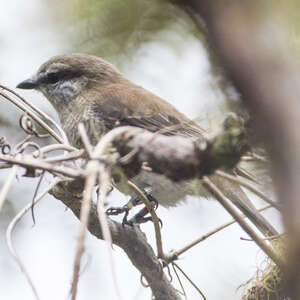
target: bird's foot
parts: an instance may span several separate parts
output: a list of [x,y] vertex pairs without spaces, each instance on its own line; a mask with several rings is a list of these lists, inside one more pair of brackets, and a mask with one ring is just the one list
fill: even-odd
[[106,210],[106,214],[109,216],[114,215],[118,215],[124,213],[124,216],[122,222],[122,226],[124,227],[126,225],[133,226],[133,223],[132,223],[127,219],[130,209],[127,204],[122,207],[112,207]]
[[[122,226],[124,227],[125,225],[132,226],[135,224],[140,224],[145,223],[149,221],[153,221],[151,217],[145,217],[149,212],[147,208],[145,207],[142,209],[135,215],[130,219],[127,218],[130,210],[134,207],[142,203],[142,201],[138,198],[140,197],[135,196],[130,199],[127,204],[122,207],[112,207],[106,210],[106,214],[110,216],[113,215],[118,215],[124,213],[124,216],[122,222]],[[146,191],[144,191],[144,193],[147,198],[150,202],[152,209],[156,210],[158,206],[158,202],[151,194]],[[162,228],[162,222],[159,218],[159,222]]]
[[[145,207],[142,209],[136,214],[128,221],[131,224],[141,224],[145,223],[149,221],[153,221],[152,217],[151,216],[147,217],[146,216],[149,212],[147,208]],[[152,207],[155,209],[156,209],[158,205],[156,200],[156,202],[151,202]],[[161,219],[158,219],[159,223],[162,228],[163,225]]]
[[113,207],[109,208],[106,210],[106,214],[110,216],[113,215],[118,215],[124,213],[128,215],[130,209],[129,208],[127,205],[122,206],[124,207]]

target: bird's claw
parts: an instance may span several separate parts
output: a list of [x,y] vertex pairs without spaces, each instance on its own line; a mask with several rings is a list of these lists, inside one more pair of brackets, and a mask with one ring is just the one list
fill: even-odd
[[[144,217],[149,213],[147,208],[145,207],[138,212],[135,216],[128,220],[129,210],[130,212],[131,207],[138,205],[141,202],[138,197],[135,197],[130,200],[127,204],[122,207],[112,207],[107,209],[106,212],[107,215],[118,215],[124,213],[124,216],[122,222],[122,226],[125,227],[125,225],[131,226],[131,227],[135,224],[141,224],[145,223],[149,221],[153,221],[151,217]],[[150,194],[145,194],[146,198],[147,197],[150,202],[152,209],[156,210],[158,207],[158,201]],[[159,223],[162,228],[163,225],[161,219],[158,219]]]
[[111,215],[118,215],[122,213],[124,213],[128,215],[129,211],[129,208],[126,206],[122,206],[124,207],[113,207],[109,208],[106,210],[106,214],[110,216]]
[[106,214],[110,216],[111,215],[118,215],[124,213],[124,216],[122,222],[122,226],[124,227],[125,225],[132,226],[133,226],[133,222],[127,219],[129,212],[130,208],[126,205],[122,207],[113,207],[109,208],[106,210]]
[[[141,224],[145,223],[149,221],[150,221],[154,222],[153,221],[152,217],[141,217],[138,215],[135,216],[131,219],[129,220],[127,224],[131,225],[132,226],[134,224]],[[163,223],[161,219],[159,218],[158,217],[158,222],[160,226],[161,229],[163,227]]]
[[132,228],[133,224],[130,220],[127,219],[129,213],[129,209],[128,208],[125,212],[122,222],[122,226],[124,229],[125,225],[131,226]]
[[[148,212],[147,208],[144,208],[141,210],[133,217],[128,221],[131,224],[141,224],[145,223],[149,221],[151,221],[153,222],[152,216],[146,217],[145,216]],[[159,223],[161,228],[163,227],[163,223],[161,219],[159,218],[158,217],[158,221]],[[153,203],[154,208],[155,208],[155,204]]]

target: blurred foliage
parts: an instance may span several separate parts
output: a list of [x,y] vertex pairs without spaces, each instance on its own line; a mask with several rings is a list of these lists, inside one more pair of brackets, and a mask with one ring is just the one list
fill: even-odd
[[[84,52],[97,55],[113,63],[121,70],[123,62],[128,62],[140,45],[153,40],[166,44],[174,51],[181,49],[177,39],[171,39],[170,30],[184,38],[188,35],[193,35],[200,39],[207,50],[211,65],[211,71],[214,76],[217,88],[221,89],[227,101],[225,110],[235,111],[244,116],[245,112],[240,101],[236,101],[239,97],[227,80],[217,56],[207,42],[205,25],[199,30],[193,22],[193,15],[190,10],[185,10],[173,3],[184,3],[184,1],[164,0],[69,0],[62,1],[55,0],[48,0],[48,5],[51,9],[55,19],[62,30],[66,33],[71,45],[72,52]],[[289,42],[300,49],[300,21],[299,14],[300,0],[269,0],[264,2],[254,1],[256,9],[250,11],[255,22],[266,10],[278,16],[274,21],[288,23]],[[268,42],[272,46],[272,36],[267,36]],[[245,44],[248,38],[245,37]]]
[[[188,33],[192,34],[196,34],[196,29],[192,21],[185,12],[165,0],[99,0],[67,0],[62,2],[49,1],[49,4],[54,11],[55,15],[59,17],[60,22],[68,32],[71,39],[72,47],[75,51],[85,52],[98,55],[120,66],[125,56],[132,54],[139,45],[152,39],[160,39],[164,42],[173,43],[168,37],[157,33],[167,29],[176,24],[176,32],[184,36]],[[170,45],[176,48],[176,44]]]
[[287,0],[289,1],[283,0],[273,0],[272,3],[274,3],[275,7],[277,11],[277,14],[284,17],[285,21],[289,22],[288,23],[289,34],[289,38],[291,42],[293,47],[295,47],[297,51],[300,50],[300,20],[299,16],[300,6],[300,1],[298,0]]
[[[56,19],[70,35],[73,47],[77,51],[82,51],[96,54],[104,58],[114,60],[118,63],[122,60],[122,55],[136,49],[138,45],[151,39],[156,38],[155,33],[167,29],[170,25],[179,24],[175,29],[184,34],[190,33],[195,34],[201,39],[204,39],[203,35],[204,29],[200,36],[197,32],[192,20],[184,10],[175,5],[176,1],[166,0],[67,0],[63,1],[55,0],[48,0],[48,4],[52,9]],[[300,20],[299,16],[300,4],[300,0],[270,0],[258,5],[266,5],[281,17],[289,22],[293,42],[300,46],[300,41],[299,37],[300,29]],[[181,4],[185,1],[177,1]]]

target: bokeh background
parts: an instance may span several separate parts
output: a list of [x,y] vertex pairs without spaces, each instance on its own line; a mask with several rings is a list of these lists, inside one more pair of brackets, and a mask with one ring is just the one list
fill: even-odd
[[[229,84],[225,83],[206,45],[204,36],[197,31],[189,17],[182,11],[167,2],[139,0],[64,1],[14,0],[1,3],[0,50],[0,83],[12,88],[35,72],[40,64],[54,55],[73,52],[82,52],[99,55],[113,63],[130,79],[166,99],[191,118],[197,120],[206,130],[211,130],[225,118],[227,112],[238,105],[238,96]],[[79,221],[57,200],[49,195],[35,208],[36,220],[34,227],[30,213],[21,221],[13,236],[14,243],[37,288],[42,300],[68,299],[69,295],[79,225]],[[257,269],[265,266],[265,257],[253,242],[239,240],[247,235],[236,225],[232,225],[184,254],[178,263],[197,284],[209,300],[220,299],[239,299],[243,290],[240,286],[256,274]],[[231,219],[216,201],[189,197],[184,203],[170,210],[159,208],[158,213],[164,224],[162,232],[165,250],[179,249],[189,242]],[[0,299],[34,299],[26,280],[10,255],[5,240],[5,231],[9,223],[21,208],[31,201],[38,180],[23,177],[20,171],[3,209],[0,214]],[[88,234],[83,262],[84,267],[80,278],[78,300],[89,299],[116,299],[105,243]],[[121,250],[115,246],[113,252],[118,278],[118,283],[124,299],[150,299],[150,292],[141,286],[138,273]],[[0,137],[5,136],[13,145],[25,135],[18,127],[19,111],[11,104],[0,99]],[[40,94],[29,91],[20,91],[22,95],[56,119],[55,111]],[[187,281],[182,279],[189,299],[200,299],[199,295]],[[263,212],[277,227],[281,227],[279,218],[273,209]],[[126,203],[126,197],[115,191],[110,198],[110,204]],[[149,241],[155,246],[152,225],[145,224],[141,227],[147,234]],[[5,181],[8,171],[0,170],[0,186]],[[262,206],[262,202],[250,195],[257,205]]]

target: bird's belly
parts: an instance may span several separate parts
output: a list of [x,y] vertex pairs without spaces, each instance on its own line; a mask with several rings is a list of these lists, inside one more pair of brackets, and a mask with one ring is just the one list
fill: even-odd
[[[204,197],[208,197],[208,192],[204,189],[199,180],[194,181],[194,180],[175,182],[172,181],[163,175],[156,174],[148,171],[141,171],[140,173],[131,179],[139,188],[143,189],[150,186],[152,191],[151,190],[151,195],[157,200],[159,204],[165,207],[170,207],[175,206],[185,199],[187,195],[196,195]],[[135,194],[132,190],[127,184],[127,180],[124,176],[124,180],[120,180],[116,185],[117,189],[121,192],[125,194],[133,196]]]

